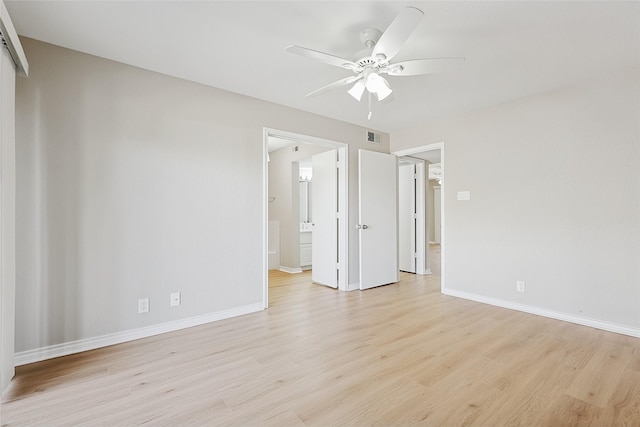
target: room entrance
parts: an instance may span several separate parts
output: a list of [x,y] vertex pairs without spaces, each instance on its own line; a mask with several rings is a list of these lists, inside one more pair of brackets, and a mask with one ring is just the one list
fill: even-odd
[[264,162],[263,189],[265,202],[263,215],[264,225],[264,270],[263,287],[264,307],[268,308],[269,269],[295,274],[311,267],[313,282],[343,290],[347,290],[347,175],[347,144],[279,130],[264,129]]
[[[437,143],[394,152],[398,157],[416,165],[417,181],[423,184],[420,188],[416,185],[416,200],[406,203],[415,203],[415,216],[417,225],[423,227],[415,235],[420,241],[415,243],[416,253],[416,274],[432,274],[432,261],[436,261],[438,268],[441,272],[441,284],[444,284],[444,273],[445,253],[443,228],[444,222],[444,204],[440,203],[439,194],[443,194],[444,184],[443,178],[444,164],[444,143]],[[405,263],[404,270],[411,271],[412,265]],[[439,256],[437,260],[431,260],[434,253]],[[414,233],[412,229],[407,233]],[[410,240],[408,245],[414,244]],[[423,169],[419,172],[421,164]],[[417,200],[421,197],[422,201]]]

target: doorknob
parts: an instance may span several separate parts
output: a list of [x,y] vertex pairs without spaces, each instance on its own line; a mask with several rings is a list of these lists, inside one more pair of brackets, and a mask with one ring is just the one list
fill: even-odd
[[369,227],[366,225],[361,225],[360,224],[356,225],[356,228],[359,229],[366,229]]

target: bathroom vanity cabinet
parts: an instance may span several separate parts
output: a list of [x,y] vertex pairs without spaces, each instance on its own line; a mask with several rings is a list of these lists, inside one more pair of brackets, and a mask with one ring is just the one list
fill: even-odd
[[307,270],[311,269],[312,261],[312,231],[300,231],[300,262],[302,270]]

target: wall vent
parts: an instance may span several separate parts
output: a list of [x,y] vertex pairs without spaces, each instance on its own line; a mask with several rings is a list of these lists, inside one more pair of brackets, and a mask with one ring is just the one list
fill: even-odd
[[379,143],[381,142],[381,138],[380,134],[371,131],[367,131],[367,142],[372,143]]

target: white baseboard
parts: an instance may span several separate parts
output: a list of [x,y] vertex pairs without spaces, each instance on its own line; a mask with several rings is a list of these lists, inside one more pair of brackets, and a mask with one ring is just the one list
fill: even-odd
[[99,348],[157,335],[221,320],[264,310],[263,303],[262,302],[244,306],[222,311],[141,328],[104,335],[97,337],[85,339],[15,353],[15,365],[18,366]]
[[280,271],[292,274],[302,273],[302,269],[300,268],[293,268],[282,266],[280,266],[279,269]]
[[493,298],[456,290],[443,288],[442,293],[447,295],[505,308],[559,320],[603,330],[630,336],[640,338],[640,329],[608,322],[576,316],[532,306],[516,303],[509,301]]
[[347,291],[359,290],[360,289],[360,285],[359,282],[354,282],[356,283],[349,283],[347,289]]

